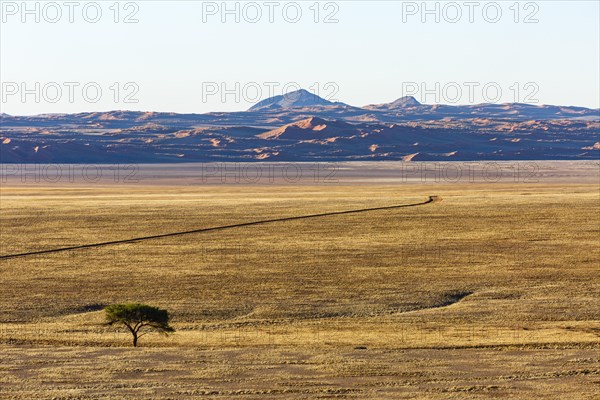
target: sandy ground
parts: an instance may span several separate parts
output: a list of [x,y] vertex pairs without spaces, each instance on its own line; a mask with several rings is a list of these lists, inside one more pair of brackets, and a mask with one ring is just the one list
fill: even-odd
[[252,185],[295,184],[318,185],[357,184],[420,184],[523,183],[527,184],[542,183],[600,183],[600,161],[531,161],[464,162],[324,162],[320,163],[300,162],[266,163],[197,163],[161,164],[0,164],[0,182],[7,186],[13,186],[114,185]]

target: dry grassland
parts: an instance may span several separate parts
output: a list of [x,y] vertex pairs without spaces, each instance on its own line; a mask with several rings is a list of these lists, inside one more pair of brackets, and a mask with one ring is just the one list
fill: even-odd
[[[416,207],[285,222],[0,261],[0,398],[31,399],[119,399],[232,398],[355,398],[400,399],[517,398],[600,399],[600,194],[595,184],[496,184],[448,185],[334,185],[210,186],[2,187],[0,195],[1,255],[288,216],[421,202],[431,195],[440,195],[444,201]],[[102,325],[104,304],[136,300],[170,310],[177,332],[168,338],[151,334],[140,339],[141,348],[131,349],[127,334]]]

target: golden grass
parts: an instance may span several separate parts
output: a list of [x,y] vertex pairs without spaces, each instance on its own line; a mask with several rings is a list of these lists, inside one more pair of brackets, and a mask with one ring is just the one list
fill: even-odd
[[[597,184],[500,184],[392,185],[149,187],[138,186],[73,188],[3,187],[0,194],[1,255],[287,216],[419,202],[431,195],[441,195],[444,201],[419,207],[291,221],[106,247],[0,261],[0,388],[0,398],[193,398],[203,394],[224,398],[549,398],[595,398],[600,392],[600,201]],[[153,334],[140,339],[141,348],[129,349],[129,337],[102,325],[101,305],[136,300],[170,310],[177,333],[167,338]]]

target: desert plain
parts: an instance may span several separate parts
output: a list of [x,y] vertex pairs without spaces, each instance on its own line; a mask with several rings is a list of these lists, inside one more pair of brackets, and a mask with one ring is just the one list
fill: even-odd
[[[173,167],[172,174],[141,173],[138,181],[57,182],[19,179],[13,169],[0,188],[0,256],[271,219],[419,203],[437,195],[441,201],[416,206],[283,221],[92,248],[0,259],[0,399],[177,399],[182,398],[263,399],[600,399],[600,164],[595,162],[505,164],[501,168],[524,168],[525,175],[510,174],[500,179],[481,179],[481,165],[474,167],[473,179],[437,179],[406,170],[411,179],[398,179],[396,164],[341,164],[333,179],[273,180],[254,182],[218,181],[214,168],[208,170],[211,180],[183,173],[194,167]],[[142,337],[139,348],[131,348],[129,333],[104,324],[103,306],[134,300],[168,309],[176,332],[166,337],[155,333]]]

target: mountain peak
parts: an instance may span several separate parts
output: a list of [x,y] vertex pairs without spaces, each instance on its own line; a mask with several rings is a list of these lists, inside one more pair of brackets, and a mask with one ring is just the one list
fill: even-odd
[[300,89],[300,90],[289,92],[283,95],[274,96],[261,101],[249,109],[249,111],[254,111],[271,108],[276,109],[285,109],[301,107],[324,106],[330,106],[336,104],[320,97],[304,89]]
[[416,100],[413,96],[404,96],[390,103],[378,104],[369,105],[364,107],[365,109],[372,110],[391,110],[412,107],[421,105],[421,103]]
[[391,103],[390,102],[390,106],[394,107],[398,107],[417,106],[422,104],[416,100],[413,96],[405,96],[398,99]]

